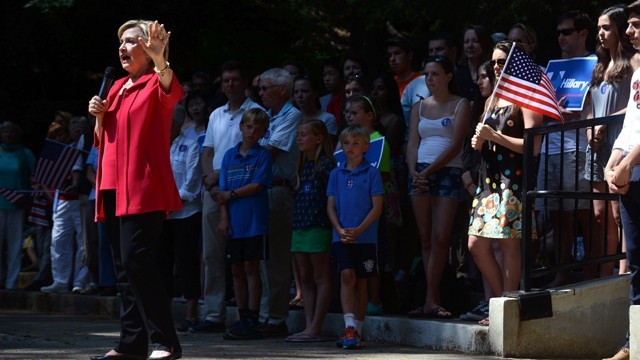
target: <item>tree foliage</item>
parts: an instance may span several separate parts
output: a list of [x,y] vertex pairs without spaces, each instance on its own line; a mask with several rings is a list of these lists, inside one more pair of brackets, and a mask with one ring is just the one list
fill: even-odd
[[118,65],[116,32],[119,25],[131,18],[159,19],[172,33],[170,60],[181,80],[187,80],[193,71],[199,69],[209,70],[216,76],[219,64],[228,59],[237,59],[247,63],[254,72],[281,65],[285,59],[297,59],[305,63],[315,76],[320,74],[319,64],[328,57],[342,55],[348,50],[356,51],[367,59],[369,67],[376,71],[387,71],[385,39],[395,32],[411,38],[416,45],[416,58],[424,55],[429,34],[441,30],[448,30],[460,36],[465,23],[482,24],[493,31],[506,32],[514,22],[524,22],[537,29],[540,45],[537,58],[542,63],[559,55],[555,32],[556,16],[569,9],[583,9],[595,20],[601,10],[618,1],[464,0],[431,1],[407,0],[226,0],[209,1],[189,0],[148,1],[98,0],[16,0],[3,2],[0,6],[2,23],[0,61],[5,71],[5,80],[0,87],[2,120],[10,118],[21,122],[28,131],[49,121],[54,111],[63,108],[82,115],[88,100],[97,90],[104,67]]

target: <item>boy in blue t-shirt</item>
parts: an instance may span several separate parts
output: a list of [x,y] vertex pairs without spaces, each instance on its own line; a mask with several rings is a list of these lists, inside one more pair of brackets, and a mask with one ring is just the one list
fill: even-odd
[[344,314],[345,333],[336,344],[346,349],[359,349],[364,318],[368,303],[367,294],[367,278],[377,275],[377,236],[378,220],[382,212],[384,190],[380,173],[377,168],[373,167],[364,158],[364,153],[368,150],[370,139],[368,130],[359,125],[350,125],[340,135],[339,141],[346,156],[346,161],[331,172],[326,193],[328,197],[327,212],[334,229],[332,246],[341,272],[341,302]]
[[262,292],[262,286],[259,269],[260,260],[268,260],[268,244],[267,240],[269,208],[268,189],[271,185],[272,164],[270,152],[259,145],[258,141],[267,131],[270,119],[262,109],[250,109],[245,112],[240,123],[240,130],[243,140],[225,153],[220,170],[219,187],[214,197],[220,205],[221,214],[218,234],[227,238],[227,256],[230,260],[236,301],[240,320],[227,330],[224,339],[244,340],[261,338],[262,334],[257,329],[259,324],[258,317]]

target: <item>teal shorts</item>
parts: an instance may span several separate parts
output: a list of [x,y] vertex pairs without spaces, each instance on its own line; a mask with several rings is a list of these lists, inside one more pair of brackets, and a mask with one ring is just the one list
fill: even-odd
[[296,252],[315,253],[328,252],[330,249],[332,232],[331,234],[331,229],[316,227],[311,228],[295,230],[292,233],[291,252]]

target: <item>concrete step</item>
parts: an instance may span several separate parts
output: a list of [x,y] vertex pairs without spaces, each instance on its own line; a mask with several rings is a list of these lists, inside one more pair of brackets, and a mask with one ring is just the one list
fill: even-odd
[[[365,341],[422,347],[435,350],[482,354],[491,354],[488,332],[488,327],[458,320],[442,320],[412,319],[402,316],[383,316],[366,316],[363,334]],[[89,317],[98,317],[119,318],[120,301],[119,297],[107,297],[94,295],[50,294],[17,290],[0,290],[0,309],[24,310],[41,313],[85,315]],[[337,338],[345,328],[342,314],[328,313],[323,326],[323,335]],[[287,324],[290,333],[303,331],[305,322],[303,310],[291,310]],[[180,301],[174,301],[172,310],[176,324],[184,319],[186,305]],[[237,308],[229,306],[227,310],[227,325],[231,325],[237,318]],[[201,319],[205,316],[201,309]]]
[[[549,312],[539,318],[530,314],[539,313],[540,305],[527,297],[532,293],[491,299],[490,308],[491,323],[488,327],[457,320],[442,320],[410,319],[404,316],[366,316],[363,336],[366,341],[421,347],[437,350],[520,358],[569,359],[601,358],[614,354],[624,340],[624,335],[629,328],[629,275],[620,275],[566,286],[548,291]],[[57,313],[103,317],[118,318],[120,298],[69,294],[48,294],[18,290],[2,290],[0,294],[0,309],[24,310],[42,313]],[[323,335],[337,338],[343,330],[344,324],[342,314],[330,313],[326,317],[323,327]],[[293,333],[304,329],[304,314],[302,310],[292,310],[287,321],[288,330]],[[176,324],[184,319],[186,304],[174,300],[172,311]],[[231,325],[237,318],[236,307],[227,307],[226,325]],[[637,339],[640,331],[632,326],[632,339]],[[639,351],[637,343],[632,343],[632,354],[637,355]],[[640,309],[636,309],[635,322],[640,323]]]

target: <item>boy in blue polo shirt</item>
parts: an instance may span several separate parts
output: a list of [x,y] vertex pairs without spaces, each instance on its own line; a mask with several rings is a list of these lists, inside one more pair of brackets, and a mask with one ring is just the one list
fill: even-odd
[[241,340],[262,338],[262,334],[257,329],[262,287],[259,269],[260,260],[268,260],[268,241],[267,243],[269,208],[268,190],[272,181],[271,175],[272,165],[270,152],[258,144],[258,140],[264,135],[269,125],[269,116],[262,109],[250,109],[245,112],[240,123],[240,130],[243,140],[225,153],[221,167],[218,191],[215,198],[220,205],[221,214],[218,234],[227,238],[227,255],[230,260],[239,319],[225,334],[224,339]]
[[337,259],[341,278],[341,302],[344,314],[345,334],[337,341],[336,345],[345,349],[359,349],[364,318],[368,303],[367,294],[367,278],[377,275],[377,236],[378,220],[382,212],[384,191],[380,172],[364,159],[364,153],[368,150],[370,138],[368,130],[359,125],[351,125],[342,132],[339,139],[347,160],[331,172],[326,193],[328,197],[327,212],[334,229],[332,247]]

